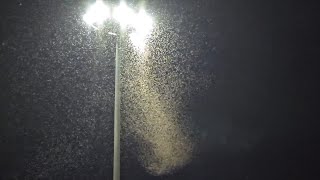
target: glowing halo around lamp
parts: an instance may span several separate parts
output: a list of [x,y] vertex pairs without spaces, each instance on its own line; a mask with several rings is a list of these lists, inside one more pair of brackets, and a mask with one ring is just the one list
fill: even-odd
[[119,6],[114,9],[112,16],[115,20],[119,22],[122,29],[126,28],[128,26],[132,25],[133,22],[136,21],[136,15],[133,10],[129,8],[126,4],[127,3],[121,2]]
[[140,52],[144,51],[147,39],[148,39],[152,31],[153,27],[153,21],[151,17],[146,14],[145,10],[140,10],[140,11],[136,16],[135,21],[133,21],[132,25],[135,30],[135,31],[130,34],[130,38],[132,43]]
[[97,0],[92,6],[88,8],[87,12],[83,17],[83,19],[87,24],[91,26],[96,27],[95,25],[102,25],[107,19],[111,17],[111,12],[109,7],[105,4],[104,4],[102,0]]
[[[121,30],[125,30],[127,28],[132,28],[132,32],[130,32],[129,36],[133,45],[140,50],[140,52],[144,50],[147,39],[151,33],[153,28],[153,22],[152,18],[148,15],[144,9],[142,9],[137,13],[132,9],[126,5],[126,3],[122,1],[119,5],[113,9],[111,15],[111,8],[104,4],[102,0],[97,0],[93,5],[88,8],[87,13],[83,17],[83,19],[87,24],[96,29],[101,25],[107,20],[111,18],[115,20],[120,24]],[[116,35],[114,32],[112,35]]]

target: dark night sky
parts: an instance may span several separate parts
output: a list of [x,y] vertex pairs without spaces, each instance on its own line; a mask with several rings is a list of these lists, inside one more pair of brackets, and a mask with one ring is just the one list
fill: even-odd
[[[309,3],[289,1],[228,1],[222,0],[176,1],[160,1],[148,1],[149,6],[159,11],[156,6],[163,8],[167,7],[166,12],[179,17],[182,11],[176,11],[175,8],[182,8],[187,16],[181,18],[192,23],[198,23],[212,50],[205,51],[201,57],[208,65],[215,76],[214,83],[200,95],[194,95],[189,105],[192,117],[200,133],[199,152],[191,163],[172,174],[158,177],[149,175],[134,158],[127,158],[122,173],[123,179],[185,179],[221,180],[250,179],[303,179],[316,176],[316,167],[311,164],[317,162],[316,131],[315,121],[319,119],[316,111],[319,106],[317,86],[318,66],[317,58],[320,51],[319,39],[316,35],[319,31],[310,25],[315,25],[318,11],[315,3]],[[37,113],[46,108],[55,97],[55,91],[64,92],[69,88],[55,89],[52,83],[46,84],[46,76],[33,83],[32,77],[19,79],[22,76],[27,77],[33,65],[33,43],[23,40],[25,33],[21,33],[29,22],[35,27],[41,26],[48,17],[55,23],[67,23],[54,14],[69,14],[63,11],[62,4],[69,7],[72,1],[42,1],[21,0],[15,1],[1,2],[0,10],[1,30],[0,42],[2,47],[0,49],[0,111],[1,115],[0,128],[0,174],[4,177],[33,177],[33,171],[26,171],[26,165],[36,152],[37,144],[42,143],[40,129],[46,132],[48,127],[67,130],[73,126],[72,122],[68,122],[70,127],[65,127],[58,121],[49,118],[58,117],[57,112]],[[98,179],[110,179],[112,172],[111,166],[112,151],[101,152],[101,148],[112,145],[109,139],[105,145],[99,138],[95,139],[83,160],[69,162],[77,165],[73,167],[57,166],[55,177],[73,177],[81,174]],[[106,112],[112,117],[112,105],[106,105],[108,110],[102,108],[104,102],[88,104],[89,111]],[[37,101],[33,100],[32,92],[41,89],[51,93],[51,97],[43,95]],[[47,36],[56,36],[47,32],[40,32],[44,37],[34,36],[34,43]],[[61,107],[69,107],[67,98],[60,98]],[[59,64],[49,63],[50,67],[35,66],[39,68],[62,68]],[[19,93],[19,89],[12,92],[12,87],[28,88],[25,93]],[[28,56],[29,62],[19,63],[19,56]],[[74,3],[82,11],[86,1]],[[16,54],[13,49],[20,49],[26,46],[25,51]],[[62,111],[61,120],[67,121],[66,112]],[[80,101],[91,102],[85,96],[81,96]],[[30,32],[38,33],[44,29],[36,28]],[[36,17],[38,10],[40,15],[48,13],[46,17]],[[38,123],[44,118],[50,125]],[[81,110],[71,106],[71,113]],[[214,23],[201,22],[201,19],[208,19]],[[102,119],[106,116],[101,114],[93,118]],[[51,57],[57,54],[51,54],[51,49],[45,57]],[[78,96],[68,98],[74,99],[79,96],[79,92],[71,88]],[[91,82],[80,77],[79,81]],[[108,126],[100,121],[100,127]],[[98,126],[95,132],[102,133]],[[67,57],[59,54],[57,55],[62,59]],[[52,26],[44,25],[49,31]],[[102,64],[101,70],[109,65]],[[80,59],[83,66],[86,59]],[[9,17],[17,20],[6,21]],[[193,17],[199,15],[200,21]],[[76,49],[68,49],[71,53]],[[72,96],[72,92],[65,95]],[[102,79],[96,81],[103,83]],[[60,12],[54,12],[57,8]],[[62,83],[68,83],[67,79]],[[113,123],[111,119],[107,123]]]

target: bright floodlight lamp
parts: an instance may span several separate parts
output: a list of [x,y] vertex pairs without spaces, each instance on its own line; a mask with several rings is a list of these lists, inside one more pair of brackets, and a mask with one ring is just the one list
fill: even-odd
[[[151,17],[146,13],[144,9],[140,10],[139,13],[135,13],[132,9],[127,6],[125,2],[121,1],[119,6],[114,8],[111,16],[111,8],[104,4],[102,0],[97,0],[92,6],[88,8],[87,13],[83,17],[84,21],[89,25],[97,29],[99,25],[102,25],[104,21],[111,17],[119,23],[122,30],[128,28],[132,28],[132,31],[129,36],[134,47],[143,52],[145,45],[146,41],[148,37],[151,33],[153,26],[153,21]],[[108,33],[112,35],[117,35],[114,33]]]
[[132,25],[136,18],[134,17],[136,16],[133,10],[128,7],[125,2],[121,2],[119,6],[115,8],[112,15],[115,20],[118,21],[122,29],[126,28],[128,26]]
[[83,16],[83,20],[89,25],[96,28],[96,25],[101,25],[105,22],[104,21],[111,17],[110,10],[110,8],[105,4],[104,4],[102,0],[97,0],[93,5],[88,8],[87,13]]
[[147,39],[151,33],[153,26],[153,21],[151,17],[146,14],[145,10],[140,10],[140,12],[135,16],[135,20],[132,23],[134,30],[130,35],[130,37],[131,41],[135,48],[136,48],[140,51],[143,51],[145,47],[145,44]]

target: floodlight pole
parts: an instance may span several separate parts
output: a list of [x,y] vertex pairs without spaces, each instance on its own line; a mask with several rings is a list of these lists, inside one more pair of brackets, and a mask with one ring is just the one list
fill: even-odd
[[120,129],[121,127],[120,122],[121,92],[121,39],[121,31],[117,37],[116,49],[115,60],[115,94],[114,115],[114,151],[113,170],[113,180],[120,180]]
[[[115,92],[114,115],[114,149],[113,170],[113,180],[120,180],[120,133],[121,125],[120,121],[121,119],[120,115],[121,107],[121,69],[122,47],[122,30],[120,27],[119,34],[111,32],[107,33],[116,37],[116,42],[115,65]],[[103,4],[103,0],[96,0],[96,3],[93,7],[97,9],[90,9],[89,14],[83,15],[84,21],[96,29],[98,28],[95,24],[101,25],[103,20],[104,21],[109,18],[107,12],[107,7]],[[133,14],[127,13],[126,16],[130,16]],[[116,20],[122,21],[121,18]],[[106,9],[101,9],[100,6],[104,8]],[[145,21],[150,22],[148,19]],[[121,21],[119,26],[121,27]],[[96,4],[99,2],[101,4]]]

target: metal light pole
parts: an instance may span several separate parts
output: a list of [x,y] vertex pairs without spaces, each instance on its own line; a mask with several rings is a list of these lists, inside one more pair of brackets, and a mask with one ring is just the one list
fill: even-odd
[[120,124],[120,120],[121,90],[121,55],[120,57],[121,51],[121,34],[117,39],[116,47],[115,66],[115,94],[114,115],[114,150],[113,171],[113,180],[120,180],[120,128],[121,128]]
[[144,45],[147,37],[151,31],[153,23],[151,17],[148,16],[142,8],[138,14],[137,14],[131,9],[122,1],[119,6],[113,11],[114,15],[111,15],[111,8],[105,5],[102,0],[96,0],[96,3],[89,8],[87,13],[83,16],[83,20],[88,24],[96,29],[105,22],[108,18],[112,18],[116,20],[120,23],[121,29],[118,34],[113,33],[109,32],[110,35],[116,36],[117,40],[116,44],[115,65],[115,93],[114,116],[114,148],[113,171],[113,180],[120,180],[120,128],[121,130],[120,121],[121,93],[121,58],[122,50],[121,46],[122,40],[122,29],[129,26],[134,28],[133,32],[131,32],[130,37],[131,41],[139,50],[143,50]]

